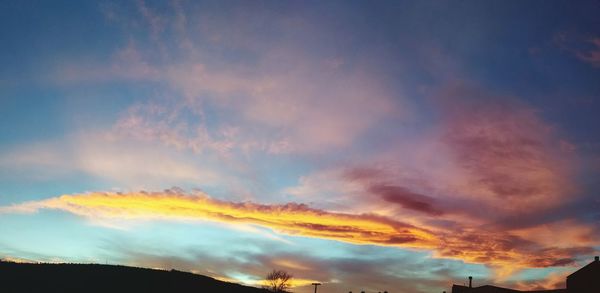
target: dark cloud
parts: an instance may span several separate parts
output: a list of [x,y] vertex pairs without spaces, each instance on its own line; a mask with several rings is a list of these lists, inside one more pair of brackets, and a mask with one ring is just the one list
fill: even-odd
[[405,187],[388,185],[371,185],[368,189],[371,193],[379,195],[384,200],[390,203],[398,204],[404,208],[418,211],[432,215],[439,215],[443,214],[442,211],[434,207],[434,199],[430,197],[412,192]]

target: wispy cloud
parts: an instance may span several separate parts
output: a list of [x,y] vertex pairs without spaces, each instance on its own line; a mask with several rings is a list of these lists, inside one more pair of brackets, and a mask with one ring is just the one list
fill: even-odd
[[[150,27],[148,34],[156,46],[144,46],[144,37],[131,37],[125,45],[115,49],[109,59],[83,62],[64,61],[51,78],[60,84],[99,84],[142,81],[159,86],[165,99],[136,105],[116,124],[122,134],[130,134],[198,151],[216,149],[221,152],[257,152],[273,154],[306,153],[314,154],[350,147],[370,131],[377,131],[377,126],[388,119],[401,121],[410,115],[410,106],[406,98],[393,93],[381,80],[378,73],[357,55],[351,60],[337,54],[317,54],[313,51],[300,49],[294,42],[284,42],[271,46],[262,43],[260,38],[248,38],[247,34],[263,33],[260,24],[249,22],[253,16],[233,8],[235,23],[212,23],[209,17],[198,17],[202,33],[200,37],[189,32],[189,20],[176,2],[166,11],[156,11],[143,1],[137,1],[137,12]],[[320,34],[321,28],[283,14],[274,19],[282,24],[273,28],[277,31],[298,30],[306,40]],[[250,55],[253,62],[229,62],[238,54]],[[221,52],[224,47],[232,49],[233,56]],[[109,18],[115,18],[116,9],[112,8]],[[154,112],[156,106],[163,108],[163,112]],[[223,131],[234,135],[220,135]],[[164,48],[174,43],[181,45]],[[195,120],[192,124],[188,118]]]
[[555,45],[559,47],[560,49],[570,53],[576,57],[581,61],[589,64],[594,67],[600,67],[600,40],[597,36],[589,37],[583,37],[574,32],[560,31],[554,35],[553,41]]
[[135,188],[152,187],[162,187],[166,184],[176,185],[185,182],[197,182],[206,185],[210,185],[224,178],[216,169],[208,167],[208,159],[201,162],[191,160],[182,154],[168,151],[163,148],[151,145],[145,145],[112,137],[103,133],[95,133],[69,137],[64,140],[33,144],[29,146],[11,149],[0,156],[0,165],[35,180],[40,179],[46,180],[58,178],[67,174],[74,174],[81,173],[103,179],[120,185],[124,188],[130,187]]
[[600,67],[600,38],[595,38],[588,41],[594,46],[594,47],[586,51],[581,51],[577,52],[577,57],[583,61],[588,63],[595,67]]

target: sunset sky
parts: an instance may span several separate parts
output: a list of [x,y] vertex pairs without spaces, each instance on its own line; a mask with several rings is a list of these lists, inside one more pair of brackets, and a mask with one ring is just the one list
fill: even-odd
[[441,292],[473,275],[475,285],[492,284],[523,289],[564,287],[564,278],[600,252],[600,1],[152,1],[0,1],[0,258],[21,261],[104,263],[189,271],[257,287],[271,269],[283,269],[295,275],[294,292],[312,292],[311,282],[323,282],[320,292],[388,291],[394,293]]

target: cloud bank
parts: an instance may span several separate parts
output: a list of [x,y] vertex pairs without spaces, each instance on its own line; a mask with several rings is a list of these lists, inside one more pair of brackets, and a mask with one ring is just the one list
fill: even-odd
[[[573,261],[572,256],[592,252],[592,247],[583,245],[573,246],[568,242],[565,246],[555,245],[527,237],[527,230],[497,231],[464,227],[448,231],[439,226],[425,224],[418,226],[401,221],[401,217],[392,218],[373,214],[353,214],[334,212],[311,208],[306,205],[294,203],[269,205],[246,202],[232,202],[213,199],[203,193],[187,194],[179,190],[175,189],[162,192],[138,192],[130,193],[96,192],[83,194],[65,195],[53,198],[0,207],[0,213],[30,213],[45,209],[61,210],[101,223],[107,220],[125,221],[136,220],[189,220],[212,221],[230,224],[248,224],[268,228],[280,234],[304,237],[310,237],[364,245],[387,246],[431,251],[435,257],[458,259],[468,262],[490,265],[501,275],[508,275],[518,269],[529,267],[544,267],[570,265]],[[590,232],[582,225],[579,232],[572,232],[574,236]],[[572,227],[576,227],[576,223],[564,223]],[[417,205],[417,210],[422,210],[421,205]]]
[[66,211],[83,217],[95,219],[193,219],[235,223],[253,224],[266,227],[285,234],[329,239],[358,244],[391,245],[403,247],[415,247],[422,248],[436,246],[436,239],[430,232],[401,222],[370,214],[356,215],[335,213],[312,209],[305,205],[291,203],[283,205],[264,205],[252,203],[238,203],[215,200],[203,195],[191,196],[173,192],[159,193],[112,193],[108,192],[73,195],[67,195],[40,201],[29,202],[1,208],[0,212],[34,212],[40,209],[54,209]]

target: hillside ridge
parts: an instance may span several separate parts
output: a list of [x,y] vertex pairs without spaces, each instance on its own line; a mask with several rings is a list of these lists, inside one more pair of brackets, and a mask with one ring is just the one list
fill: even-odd
[[55,293],[78,293],[89,292],[94,293],[111,292],[180,292],[185,293],[189,292],[200,293],[204,292],[219,293],[268,293],[268,290],[218,280],[207,276],[175,270],[164,270],[116,265],[99,264],[45,263],[21,263],[5,261],[0,261],[0,292],[15,293],[23,292],[32,293],[38,292]]

